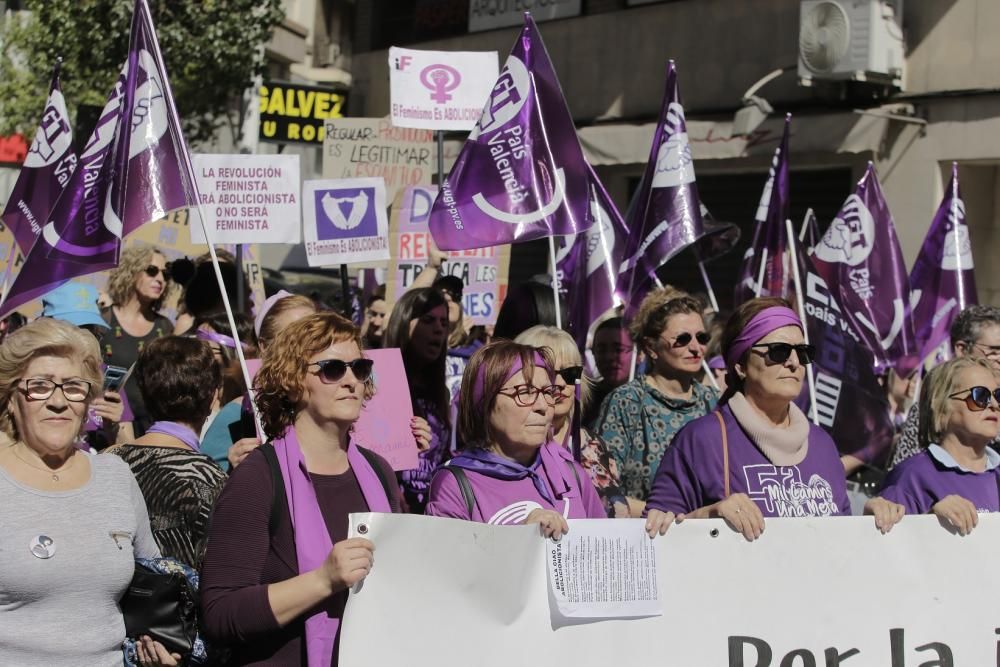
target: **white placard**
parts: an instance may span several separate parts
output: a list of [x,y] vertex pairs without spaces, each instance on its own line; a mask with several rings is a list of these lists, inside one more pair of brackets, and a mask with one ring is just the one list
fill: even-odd
[[[980,515],[978,527],[967,537],[949,533],[933,516],[908,516],[887,535],[879,534],[871,517],[768,519],[763,536],[751,544],[720,520],[688,520],[653,540],[663,615],[634,619],[560,620],[551,613],[546,580],[547,541],[539,536],[538,526],[499,526],[415,515],[355,514],[351,516],[352,536],[365,536],[377,545],[375,564],[360,590],[350,596],[341,628],[339,664],[421,667],[501,667],[557,664],[584,667],[651,665],[694,667],[892,667],[995,665],[999,641],[996,602],[1000,594],[1000,581],[991,574],[1000,534],[1000,515]],[[428,637],[440,637],[442,617],[449,619],[446,642],[427,642]],[[582,522],[570,520],[571,536]]]
[[475,32],[524,24],[524,12],[530,12],[536,23],[559,18],[578,16],[581,12],[581,0],[470,0],[469,9],[469,32]]
[[[214,244],[256,243],[297,244],[301,242],[300,169],[299,155],[194,154],[192,158],[201,199],[201,210],[205,213],[207,225]],[[206,239],[198,215],[198,209],[191,208],[190,221],[191,243],[206,244]]]
[[478,120],[498,76],[498,52],[459,52],[418,50],[393,47],[389,51],[391,110],[392,122],[394,126],[438,130],[471,130]]
[[385,183],[381,178],[308,180],[303,183],[302,191],[305,244],[308,265],[314,267],[389,260],[388,225]]

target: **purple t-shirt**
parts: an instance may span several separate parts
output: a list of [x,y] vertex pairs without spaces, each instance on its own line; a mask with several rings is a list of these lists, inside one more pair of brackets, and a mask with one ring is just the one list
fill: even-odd
[[[593,518],[607,518],[607,514],[587,472],[578,463],[566,461],[566,473],[563,478],[569,477],[569,489],[561,495],[552,491],[552,485],[544,472],[539,473],[555,502],[551,504],[540,494],[529,476],[519,480],[495,479],[483,473],[467,470],[463,470],[472,488],[475,500],[473,514],[469,516],[468,507],[454,474],[447,466],[439,469],[432,480],[426,514],[433,516],[449,517],[499,525],[521,524],[534,509],[548,509],[558,511],[567,519]],[[583,488],[577,488],[577,475]],[[552,442],[546,447],[560,447]],[[576,467],[576,477],[569,465]],[[540,466],[540,462],[536,460],[535,466]]]
[[[728,405],[720,408],[727,428],[729,460],[730,494],[743,493],[754,500],[765,517],[791,517],[851,515],[850,504],[847,494],[844,469],[836,447],[829,435],[818,426],[810,424],[807,455],[802,462],[793,466],[776,466],[769,461],[741,427]],[[713,412],[689,423],[678,433],[658,468],[647,504],[648,509],[688,513],[723,500],[725,495],[722,437],[718,419]]]
[[962,469],[946,451],[934,444],[901,463],[890,472],[879,495],[885,499],[904,505],[907,514],[926,514],[939,501],[950,495],[958,495],[972,502],[979,512],[1000,512],[1000,489],[997,484],[1000,479],[1000,455],[987,453],[992,467],[984,472],[975,472]]

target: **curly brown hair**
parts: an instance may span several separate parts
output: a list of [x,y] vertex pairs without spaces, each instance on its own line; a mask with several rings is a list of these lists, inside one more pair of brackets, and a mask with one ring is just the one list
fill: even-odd
[[649,353],[649,341],[654,340],[660,336],[666,328],[670,317],[677,314],[696,313],[700,315],[705,305],[701,301],[685,292],[668,285],[649,292],[640,304],[638,311],[629,324],[629,333],[633,341],[645,352]]
[[[270,439],[281,437],[294,420],[302,405],[305,375],[308,369],[309,358],[336,343],[353,341],[362,349],[360,331],[351,321],[332,311],[322,311],[301,319],[285,327],[278,338],[273,341],[253,382],[257,403],[266,437]],[[365,384],[364,399],[369,400],[374,394],[374,381],[370,378]]]
[[[157,248],[147,245],[138,245],[124,249],[121,254],[118,265],[109,274],[106,290],[114,305],[121,306],[125,304],[134,291],[137,277],[149,266],[154,255],[158,254],[165,257]],[[152,305],[153,311],[158,311],[171,291],[173,284],[168,278],[161,296]]]

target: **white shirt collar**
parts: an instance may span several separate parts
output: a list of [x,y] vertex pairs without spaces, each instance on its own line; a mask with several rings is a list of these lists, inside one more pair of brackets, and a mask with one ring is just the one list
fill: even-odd
[[[948,468],[955,469],[965,472],[974,472],[960,465],[944,448],[937,444],[930,444],[927,451],[940,463]],[[988,446],[985,451],[986,459],[986,471],[990,471],[1000,466],[1000,454]]]

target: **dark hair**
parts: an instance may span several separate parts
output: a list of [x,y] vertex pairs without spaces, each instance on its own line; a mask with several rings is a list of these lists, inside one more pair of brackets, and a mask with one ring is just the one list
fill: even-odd
[[616,331],[626,329],[626,326],[623,318],[619,316],[615,316],[604,320],[595,328],[593,335],[594,339],[601,332],[607,330],[614,330]]
[[150,417],[156,421],[177,421],[189,424],[199,425],[210,415],[213,396],[222,383],[221,371],[208,343],[194,338],[175,336],[164,336],[146,345],[139,354],[135,370],[138,386]]
[[[222,394],[221,401],[223,405],[246,393],[246,387],[236,350],[229,347],[220,345],[222,358]],[[255,358],[259,355],[257,339],[254,330],[254,323],[247,315],[240,313],[234,313],[234,319],[236,323],[239,340],[244,346],[244,358]],[[212,331],[225,336],[234,337],[226,315],[223,313],[196,319],[191,330],[195,333],[203,325],[208,326]]]
[[450,395],[446,382],[446,366],[447,346],[443,345],[439,357],[429,366],[420,367],[414,359],[410,345],[410,322],[420,318],[436,308],[443,306],[447,308],[447,303],[441,292],[432,288],[417,288],[406,291],[393,307],[386,326],[383,339],[385,348],[399,348],[402,354],[408,383],[410,387],[412,406],[415,412],[423,412],[418,410],[418,400],[425,400],[431,402],[437,417],[446,423],[450,424]]
[[374,287],[365,300],[365,307],[368,308],[372,306],[376,302],[381,300],[384,301],[385,299],[386,288],[384,284],[379,284]]
[[[197,265],[194,275],[185,288],[183,302],[186,312],[196,319],[225,312],[222,294],[218,285],[213,263],[209,261]],[[224,261],[220,258],[219,267],[230,303],[235,312],[249,312],[252,294],[246,275],[243,276],[244,300],[242,304],[237,303],[237,269],[234,264]]]
[[984,327],[1000,325],[1000,308],[984,305],[973,305],[964,309],[957,315],[950,328],[949,334],[952,346],[959,342],[975,343],[979,338]]
[[[755,316],[767,308],[778,307],[792,308],[790,302],[780,297],[758,297],[746,301],[739,306],[728,319],[720,337],[721,354],[726,357],[733,343]],[[726,402],[738,391],[742,391],[743,381],[727,363],[727,373],[726,377],[727,389],[719,401],[720,405]],[[738,361],[743,363],[746,355]]]
[[[522,284],[508,291],[499,311],[494,332],[494,338],[512,340],[524,331],[536,325],[554,326],[556,322],[556,309],[551,286],[533,280]],[[565,315],[564,304],[560,298],[560,310]],[[562,320],[567,321],[564,315]]]
[[[538,349],[506,340],[500,340],[484,346],[473,353],[464,371],[461,386],[458,420],[459,436],[468,447],[482,448],[495,439],[489,423],[489,417],[495,405],[498,395],[516,361],[520,360],[523,373],[529,377],[534,373],[536,352],[544,360],[550,380],[554,380],[554,362],[549,348]],[[483,373],[483,399],[477,401],[473,391],[481,368]]]

